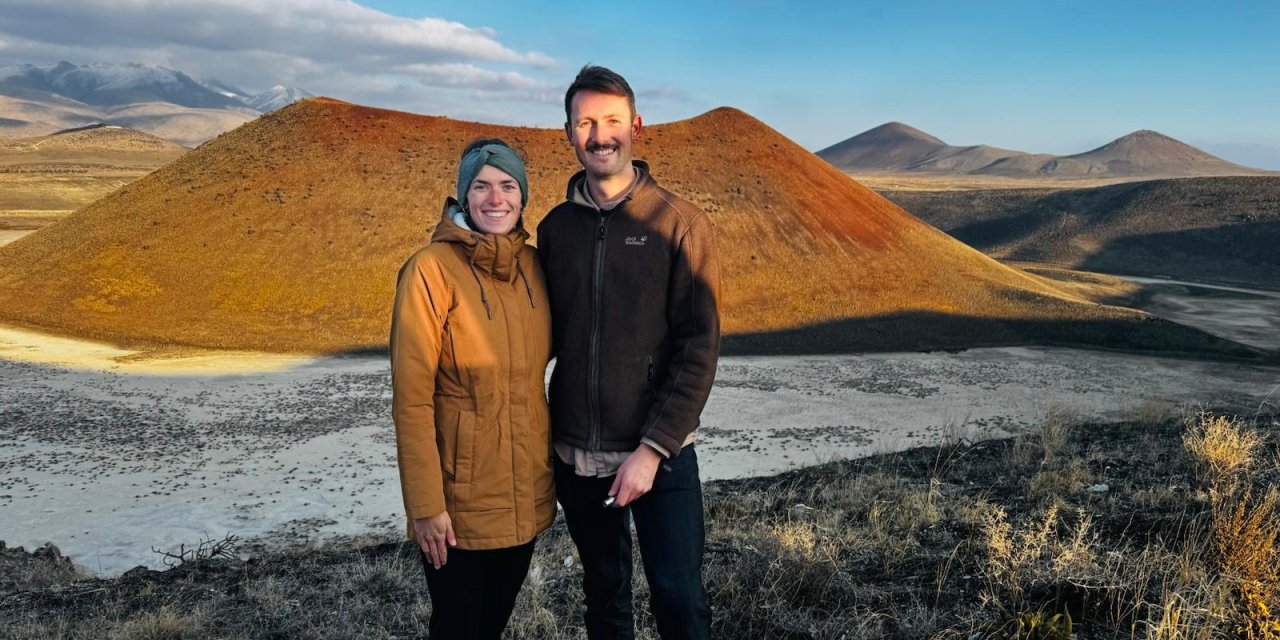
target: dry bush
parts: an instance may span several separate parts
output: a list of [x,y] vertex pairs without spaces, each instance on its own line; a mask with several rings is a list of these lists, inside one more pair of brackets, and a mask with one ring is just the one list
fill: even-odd
[[115,640],[180,640],[203,637],[204,613],[199,609],[185,613],[180,613],[166,606],[152,612],[143,612],[125,622],[111,637]]
[[1022,435],[1018,435],[1013,438],[1009,446],[1005,449],[1004,462],[1005,466],[1011,471],[1015,472],[1030,467],[1035,453],[1035,446],[1030,439]]
[[1262,498],[1255,499],[1252,488],[1247,485],[1229,485],[1211,490],[1212,524],[1220,573],[1234,585],[1237,597],[1235,607],[1238,618],[1238,630],[1246,639],[1280,640],[1280,545],[1280,492],[1272,486]]
[[1077,514],[1077,520],[1064,539],[1059,533],[1060,525],[1057,506],[1050,506],[1040,517],[1030,519],[1021,527],[1016,529],[1008,520],[1004,510],[998,508],[990,512],[983,526],[984,541],[987,554],[986,578],[989,588],[987,595],[999,603],[1001,594],[1007,594],[1013,602],[1018,602],[1029,588],[1050,584],[1073,574],[1088,574],[1096,569],[1095,537],[1091,532],[1093,518],[1081,510]]
[[1135,506],[1144,510],[1171,510],[1186,504],[1188,497],[1186,491],[1175,486],[1165,484],[1158,486],[1135,490],[1132,497]]
[[1074,459],[1060,468],[1052,468],[1039,472],[1030,479],[1028,486],[1028,496],[1038,501],[1043,502],[1066,497],[1080,492],[1090,483],[1091,475],[1087,465],[1081,459]]
[[1210,492],[1213,520],[1213,527],[1219,560],[1224,574],[1243,581],[1257,581],[1275,583],[1280,580],[1280,549],[1276,546],[1280,535],[1280,492],[1273,487],[1261,498],[1255,500],[1251,487],[1229,487],[1217,488]]
[[1041,426],[1039,438],[1043,453],[1043,462],[1050,465],[1061,455],[1066,453],[1075,426],[1079,421],[1078,415],[1068,409],[1056,406],[1049,409],[1041,421]]
[[1237,419],[1200,412],[1185,419],[1187,427],[1183,437],[1183,445],[1201,468],[1203,478],[1212,484],[1224,476],[1247,470],[1253,466],[1259,448],[1263,440],[1256,430],[1250,429]]

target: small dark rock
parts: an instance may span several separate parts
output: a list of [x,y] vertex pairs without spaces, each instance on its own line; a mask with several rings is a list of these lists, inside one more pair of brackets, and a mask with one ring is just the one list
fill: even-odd
[[121,577],[127,579],[143,577],[147,576],[152,571],[144,565],[139,565],[125,572]]
[[45,560],[60,564],[65,563],[69,564],[70,560],[62,555],[59,548],[51,542],[46,543],[32,553],[34,558]]

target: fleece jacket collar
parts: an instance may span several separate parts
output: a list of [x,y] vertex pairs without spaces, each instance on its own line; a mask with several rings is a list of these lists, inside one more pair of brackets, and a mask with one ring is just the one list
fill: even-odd
[[582,170],[572,176],[569,181],[566,196],[566,200],[598,211],[609,210],[629,200],[642,183],[651,181],[648,163],[642,160],[633,160],[632,162],[636,175],[628,189],[615,201],[615,205],[609,209],[604,209],[595,203],[591,197],[586,181],[586,171]]

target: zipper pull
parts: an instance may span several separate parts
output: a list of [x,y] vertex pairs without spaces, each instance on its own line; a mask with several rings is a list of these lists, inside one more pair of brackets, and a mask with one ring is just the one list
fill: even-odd
[[598,240],[602,242],[605,238],[606,227],[603,219],[598,228],[599,229]]

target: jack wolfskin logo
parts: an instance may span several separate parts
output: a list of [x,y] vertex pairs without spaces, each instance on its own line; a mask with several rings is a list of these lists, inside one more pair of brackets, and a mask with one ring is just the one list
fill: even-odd
[[647,240],[647,235],[645,236],[629,236],[625,238],[625,244],[632,246],[644,246]]

